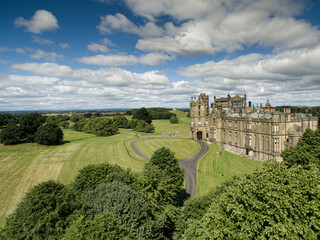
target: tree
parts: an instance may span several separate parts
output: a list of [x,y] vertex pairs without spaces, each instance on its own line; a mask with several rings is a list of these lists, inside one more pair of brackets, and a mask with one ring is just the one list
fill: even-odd
[[152,120],[150,113],[148,112],[146,108],[142,107],[144,108],[139,109],[134,111],[133,116],[132,118],[135,119],[142,120],[149,124],[151,124]]
[[320,199],[320,169],[311,164],[309,169],[305,169],[300,165],[294,165],[289,168],[284,164],[276,163],[268,163],[261,169],[257,170],[252,174],[234,178],[231,182],[222,185],[210,203],[210,205],[203,217],[199,220],[195,218],[187,220],[185,230],[182,235],[182,239],[302,239],[318,239],[320,236],[320,207],[319,203]]
[[50,180],[34,187],[29,191],[18,205],[13,214],[9,216],[6,220],[5,226],[2,230],[2,236],[6,239],[61,239],[66,228],[70,225],[72,218],[72,214],[78,209],[80,209],[81,205],[75,194],[68,188],[61,184]]
[[57,145],[62,144],[63,140],[63,132],[60,127],[53,123],[47,123],[38,128],[38,129],[35,135],[35,142],[39,143],[37,144],[48,145]]
[[128,119],[124,116],[123,116],[117,115],[119,116],[114,116],[113,119],[115,125],[119,128],[129,128],[129,123]]
[[131,119],[129,123],[129,125],[131,129],[135,129],[139,121],[140,120],[135,119]]
[[172,116],[170,119],[170,123],[175,124],[177,124],[179,121],[177,117],[176,116]]
[[91,189],[93,189],[99,184],[103,182],[109,182],[117,180],[130,185],[134,182],[136,178],[134,174],[132,173],[130,169],[124,170],[117,165],[111,165],[107,163],[103,163],[105,164],[90,165],[80,170],[79,173],[74,180],[71,185],[73,189],[77,192],[81,194],[86,192]]
[[0,127],[5,126],[11,122],[17,123],[17,118],[14,116],[10,114],[0,114]]
[[86,208],[88,208],[96,215],[108,212],[112,213],[122,225],[126,227],[127,231],[131,233],[138,238],[143,239],[155,239],[158,234],[153,233],[155,223],[149,206],[146,204],[142,194],[133,190],[130,186],[118,181],[111,182],[100,183],[95,189],[87,192],[84,197],[86,204]]
[[136,131],[140,132],[144,132],[145,128],[147,124],[144,120],[140,120],[135,128]]
[[286,150],[282,151],[281,155],[283,159],[283,160],[288,166],[292,166],[296,164],[302,165],[307,168],[308,167],[310,163],[315,163],[319,168],[320,166],[320,131],[319,129],[315,131],[308,129],[307,129],[299,140],[296,146]]
[[70,121],[74,123],[78,122],[80,119],[79,115],[77,114],[72,114],[71,118],[70,116]]
[[76,131],[82,131],[84,127],[88,121],[87,119],[83,118],[81,119],[77,122],[72,125],[72,129]]
[[6,145],[10,145],[19,143],[21,140],[21,131],[19,127],[14,122],[10,122],[6,127],[6,128],[1,131],[0,134],[0,143],[2,143]]
[[146,133],[151,133],[155,131],[153,130],[155,130],[153,125],[151,124],[146,124],[146,125],[144,129],[145,134]]
[[129,240],[134,239],[133,237],[117,219],[109,212],[106,212],[96,217],[93,219],[89,219],[84,216],[80,216],[66,231],[65,236],[61,239],[66,240],[72,240],[76,239],[89,240],[95,239],[112,240]]
[[37,113],[29,113],[31,114],[26,114],[21,117],[20,122],[20,128],[22,136],[22,138],[26,138],[27,142],[34,142],[35,133],[36,133],[38,129],[45,121],[45,119],[41,114]]
[[94,125],[93,133],[98,136],[110,136],[118,133],[118,128],[116,127],[111,119],[103,118],[98,118],[98,120]]

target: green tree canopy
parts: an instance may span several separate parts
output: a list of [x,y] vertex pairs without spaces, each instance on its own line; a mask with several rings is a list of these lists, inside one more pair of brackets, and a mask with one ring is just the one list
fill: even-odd
[[77,114],[72,114],[70,118],[70,121],[74,123],[78,122],[80,120],[80,116]]
[[149,124],[151,124],[152,120],[151,116],[147,109],[143,107],[144,108],[138,109],[133,111],[133,117],[131,118],[135,119],[142,120]]
[[99,184],[95,189],[87,192],[84,197],[87,207],[96,215],[106,212],[111,212],[116,217],[120,224],[125,226],[127,230],[137,237],[144,239],[153,239],[157,238],[158,233],[153,233],[153,229],[155,229],[155,222],[152,218],[152,214],[148,205],[146,204],[142,194],[133,190],[130,186],[118,181],[112,181],[114,182],[103,183]]
[[179,121],[177,117],[176,116],[172,116],[170,119],[170,123],[175,124],[177,124]]
[[10,122],[1,132],[0,130],[0,143],[2,143],[6,145],[16,144],[20,142],[21,136],[21,131],[18,125],[17,126],[14,122]]
[[38,128],[38,129],[35,135],[35,142],[39,143],[37,144],[48,145],[57,145],[62,144],[63,140],[63,132],[60,127],[53,123],[47,123]]
[[22,135],[22,137],[27,139],[28,142],[34,142],[35,133],[36,133],[38,129],[45,121],[45,119],[41,114],[37,113],[29,113],[31,114],[26,114],[21,117],[20,120],[20,127]]
[[22,239],[61,239],[66,228],[70,225],[74,211],[80,209],[81,205],[76,196],[72,191],[63,185],[55,182],[51,180],[52,181],[44,182],[34,187],[29,191],[18,205],[13,214],[6,219],[6,222],[1,234],[4,239],[15,239],[13,240]]
[[64,234],[63,240],[106,240],[128,240],[135,239],[117,219],[109,212],[106,212],[96,217],[93,219],[89,219],[84,216],[80,216],[66,231],[65,236]]
[[127,118],[125,116],[117,115],[118,116],[114,116],[113,119],[113,120],[115,124],[118,128],[129,128],[129,122]]
[[130,169],[124,170],[117,165],[112,165],[107,163],[103,163],[105,164],[90,165],[80,170],[79,174],[76,177],[71,185],[73,189],[77,192],[81,194],[93,189],[99,184],[103,182],[109,182],[117,180],[130,185],[134,182],[136,178],[134,174],[132,173]]
[[319,129],[315,131],[308,129],[307,129],[303,135],[299,140],[296,146],[286,150],[282,151],[281,155],[285,163],[289,166],[296,164],[302,165],[307,168],[310,163],[315,163],[319,168],[320,166],[320,131]]
[[320,216],[320,174],[319,169],[314,166],[309,169],[304,169],[302,166],[296,165],[289,168],[283,164],[275,163],[269,164],[249,175],[242,176],[234,179],[227,184],[223,184],[221,188],[216,194],[204,216],[199,220],[194,218],[187,220],[185,230],[181,237],[184,239],[302,239],[319,239],[320,235],[320,224],[319,220]]

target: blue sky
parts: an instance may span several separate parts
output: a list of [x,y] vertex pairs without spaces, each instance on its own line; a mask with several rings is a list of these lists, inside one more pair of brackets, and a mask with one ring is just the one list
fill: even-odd
[[45,110],[124,108],[157,107],[188,107],[190,98],[204,92],[211,96],[240,95],[247,94],[247,98],[255,104],[265,103],[268,98],[272,105],[320,105],[320,1],[279,0],[229,0],[225,1],[209,0],[127,0],[120,1],[109,0],[6,0],[0,2],[0,111],[13,110]]

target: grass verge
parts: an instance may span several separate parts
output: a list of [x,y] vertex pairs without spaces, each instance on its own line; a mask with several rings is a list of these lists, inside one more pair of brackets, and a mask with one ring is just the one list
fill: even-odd
[[224,182],[230,179],[234,176],[247,173],[251,173],[256,169],[262,166],[262,162],[239,156],[235,154],[226,151],[222,151],[222,155],[218,158],[217,154],[219,151],[219,146],[215,144],[211,144],[209,147],[209,151],[199,160],[198,165],[197,173],[198,181],[197,192],[197,196],[202,195],[209,191],[212,188],[219,186]]

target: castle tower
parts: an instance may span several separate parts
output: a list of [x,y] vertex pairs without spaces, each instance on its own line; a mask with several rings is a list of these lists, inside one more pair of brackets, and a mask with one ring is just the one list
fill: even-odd
[[190,138],[200,140],[205,140],[208,138],[209,132],[209,122],[208,118],[209,112],[209,96],[202,92],[197,100],[193,98],[191,99],[190,106],[190,120],[191,118],[190,125]]

